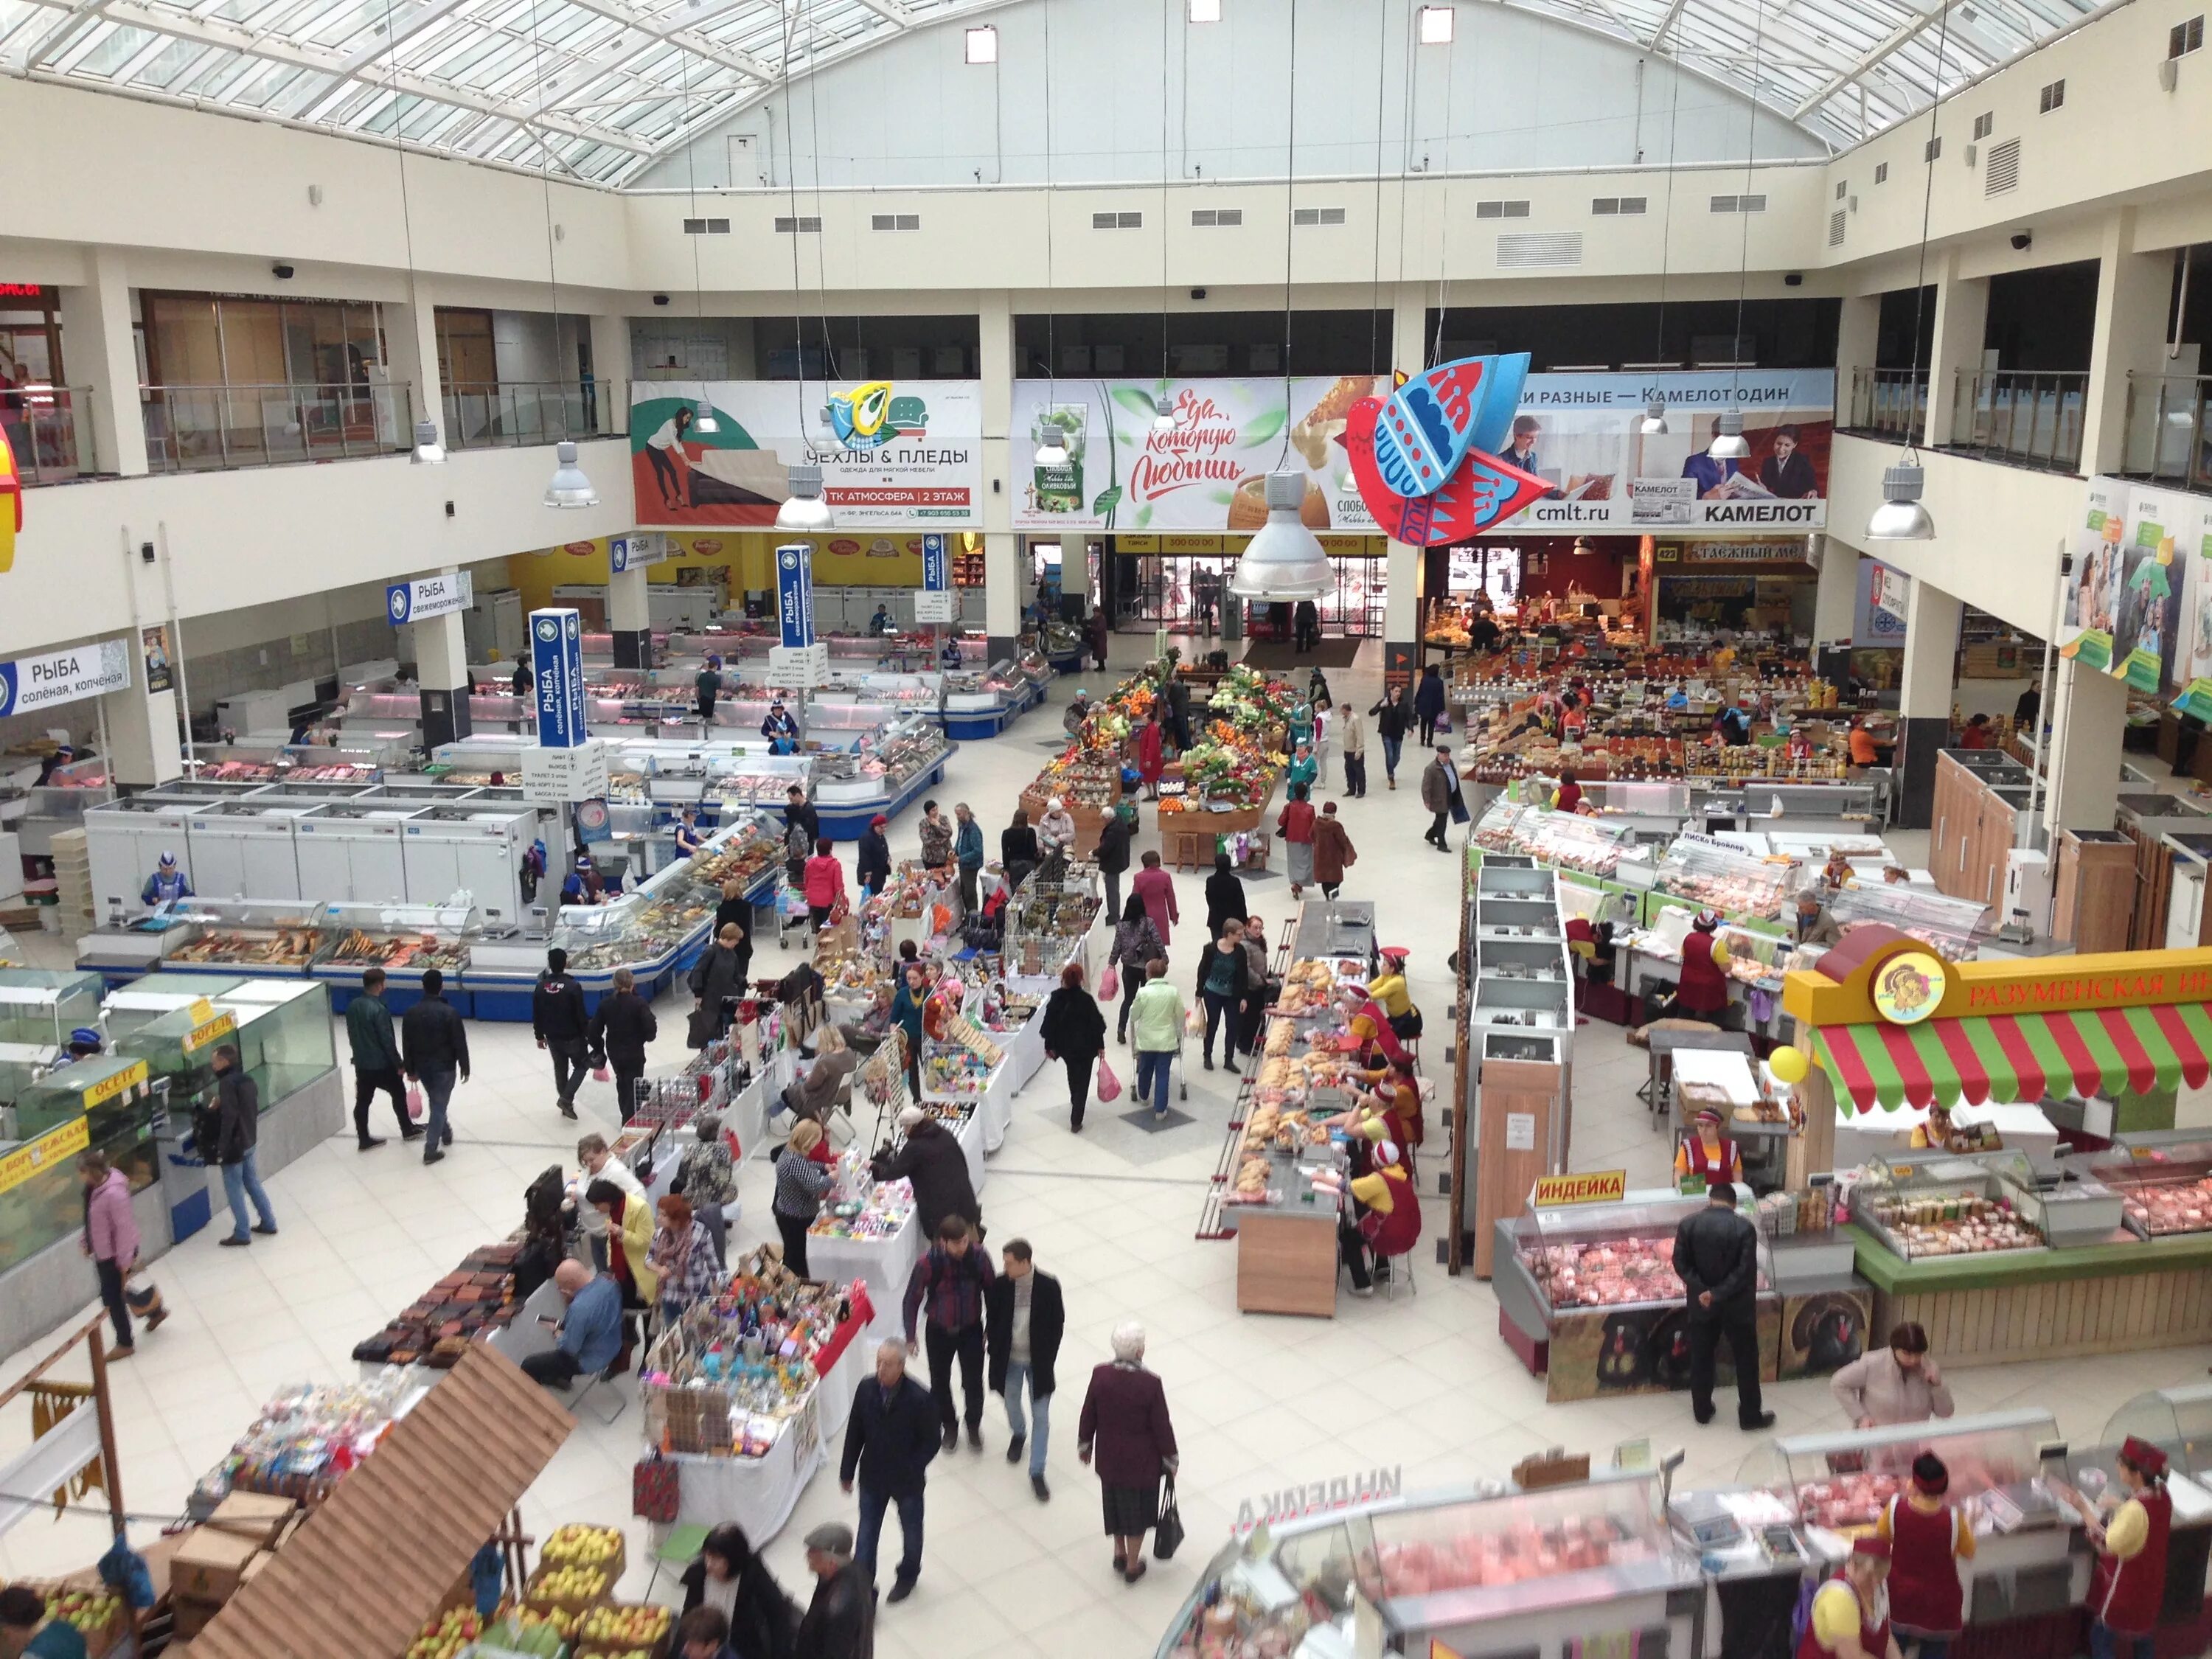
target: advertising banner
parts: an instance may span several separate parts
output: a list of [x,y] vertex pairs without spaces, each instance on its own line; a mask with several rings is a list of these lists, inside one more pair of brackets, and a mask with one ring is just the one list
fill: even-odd
[[922,589],[915,595],[915,619],[921,623],[948,623],[957,620],[958,614],[958,597],[952,590],[950,558],[943,534],[933,533],[922,535]]
[[27,713],[128,688],[132,684],[130,643],[123,639],[111,639],[0,663],[0,716]]
[[2063,594],[2058,644],[2061,653],[2096,670],[2111,671],[2116,659],[2115,641],[2125,574],[2123,549],[2130,485],[2116,478],[2096,477],[2087,481],[2082,510],[2069,535],[2068,550],[2073,563]]
[[146,689],[149,694],[172,689],[173,684],[168,631],[165,624],[142,629],[142,640],[146,672]]
[[588,741],[579,614],[574,609],[550,608],[532,612],[529,618],[536,690],[536,720],[539,745],[550,749],[574,748]]
[[781,645],[787,648],[800,648],[814,644],[814,612],[811,575],[812,550],[808,544],[796,543],[778,547],[775,553],[778,613]]
[[[635,503],[640,522],[652,526],[771,527],[787,494],[787,469],[811,463],[823,469],[825,500],[840,530],[909,527],[981,528],[981,382],[953,380],[877,381],[723,381],[678,383],[633,382],[630,434]],[[717,431],[699,434],[697,404],[702,397],[714,407]]]
[[468,571],[459,571],[387,586],[387,613],[394,625],[428,619],[469,608],[472,602],[472,577]]
[[2176,533],[2177,560],[2185,569],[2184,607],[2185,623],[2181,648],[2185,659],[2175,665],[2173,678],[2177,681],[2212,678],[2212,500],[2191,495],[2179,498],[2194,512],[2193,522],[2185,522]]
[[[1014,528],[1025,531],[1255,531],[1265,522],[1264,475],[1279,466],[1307,474],[1302,518],[1310,529],[1374,533],[1379,528],[1355,488],[1344,440],[1352,404],[1364,397],[1389,398],[1390,375],[1294,378],[1286,412],[1281,379],[1226,378],[1186,380],[1021,380],[1014,386],[1012,428],[1015,456]],[[1768,536],[1823,528],[1833,403],[1831,370],[1529,374],[1503,458],[1550,484],[1546,495],[1495,528],[1505,533],[1687,531]],[[1741,410],[1751,458],[1719,463],[1707,456],[1720,411]],[[1055,434],[1069,451],[1065,465],[1036,466],[1028,459],[1042,439]],[[1666,400],[1669,433],[1645,437],[1639,428],[1652,398]],[[1175,422],[1172,431],[1155,429],[1163,412]]]
[[2190,532],[2195,528],[2198,516],[2196,504],[2183,493],[2137,485],[2130,487],[2122,544],[2123,577],[2110,672],[2139,690],[2154,691],[2172,685],[2171,672],[2178,659],[2186,567],[2179,559]]

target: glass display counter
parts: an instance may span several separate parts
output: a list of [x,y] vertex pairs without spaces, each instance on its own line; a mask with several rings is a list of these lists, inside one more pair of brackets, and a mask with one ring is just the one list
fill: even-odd
[[2212,1470],[2212,1383],[2195,1383],[2139,1394],[2124,1402],[2109,1420],[2099,1442],[2104,1448],[2117,1448],[2130,1437],[2139,1437],[2165,1450],[2173,1466],[2193,1478]]
[[103,1008],[111,1042],[117,1043],[151,1022],[204,999],[216,999],[248,982],[243,976],[198,972],[168,973],[158,970],[143,975],[123,988],[108,993]]
[[98,975],[73,971],[55,971],[7,967],[0,969],[0,1042],[56,1048],[65,1048],[70,1032],[79,1027],[99,1028],[103,984]]
[[1853,927],[1869,924],[1886,925],[1919,938],[1947,961],[1972,960],[1976,952],[1974,935],[1981,929],[1989,910],[1986,905],[1900,883],[1872,882],[1846,886],[1822,896],[1830,914],[1847,937]]
[[0,1143],[0,1158],[27,1147],[38,1148],[29,1173],[9,1188],[0,1206],[0,1273],[82,1231],[85,1192],[75,1168],[75,1153],[89,1148],[102,1151],[126,1176],[134,1192],[152,1183],[159,1171],[155,1138],[155,1117],[161,1103],[149,1069],[141,1060],[111,1054],[79,1061],[27,1086],[15,1104],[17,1141]]
[[322,947],[319,902],[193,898],[181,901],[171,913],[190,933],[173,944],[165,933],[162,966],[173,971],[191,971],[202,968],[228,973],[304,974]]
[[419,998],[419,975],[433,967],[453,979],[469,964],[471,947],[483,933],[482,918],[473,906],[337,902],[325,906],[320,918],[325,942],[310,967],[312,976],[330,984],[333,1009],[340,1012],[359,990],[362,974],[374,967],[390,975],[384,998],[396,1016]]
[[1750,1455],[1738,1472],[1739,1483],[1772,1492],[1789,1504],[1800,1525],[1849,1539],[1872,1530],[1887,1502],[1910,1487],[1911,1463],[1924,1451],[1941,1456],[1950,1475],[1947,1498],[1966,1516],[1978,1537],[2063,1523],[2063,1514],[2041,1482],[2041,1448],[2059,1437],[2056,1419],[2045,1410],[2027,1409],[1861,1430],[1780,1437]]
[[1792,860],[1753,858],[1711,836],[1689,833],[1677,837],[1659,862],[1656,884],[1658,891],[1709,908],[1731,917],[1778,921],[1784,913],[1796,866]]
[[2212,1139],[2160,1138],[2162,1143],[2074,1155],[2064,1160],[2065,1167],[2119,1194],[2124,1224],[2131,1232],[2146,1238],[2212,1231]]
[[1475,830],[1475,839],[1485,849],[1526,854],[1547,865],[1603,878],[1614,874],[1622,848],[1634,841],[1632,828],[1599,817],[1554,811],[1541,805],[1516,805],[1502,799],[1492,804]]
[[2046,1248],[2032,1168],[2024,1156],[2014,1151],[1976,1157],[1903,1155],[1871,1159],[1850,1198],[1851,1218],[1894,1255],[1908,1261],[1929,1257],[2038,1250]]
[[926,716],[908,715],[884,728],[872,745],[854,753],[827,753],[813,756],[813,798],[821,818],[821,834],[842,840],[857,838],[872,816],[879,812],[894,817],[940,773],[950,746],[942,728]]

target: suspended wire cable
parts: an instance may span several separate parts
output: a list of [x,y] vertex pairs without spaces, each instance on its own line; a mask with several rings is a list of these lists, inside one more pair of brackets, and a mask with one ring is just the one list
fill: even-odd
[[[812,154],[813,198],[817,222],[822,217],[821,189],[822,154],[818,130],[818,70],[813,58],[817,35],[813,0],[806,0],[805,7],[810,122],[810,144]],[[827,313],[826,258],[817,231],[817,315],[823,343],[825,394],[828,383],[841,378]]]
[[[1743,320],[1747,288],[1748,241],[1750,215],[1745,208],[1753,185],[1763,42],[1764,3],[1760,0],[1756,6],[1752,62],[1752,82],[1747,126],[1746,167],[1743,192],[1736,202],[1741,225],[1739,295],[1730,350],[1731,365],[1742,362]],[[1732,396],[1731,405],[1738,403]]]
[[[1917,397],[1912,387],[1919,374],[1923,317],[1926,296],[1925,278],[1926,259],[1931,225],[1935,150],[1941,105],[1942,76],[1950,11],[1948,4],[1943,6],[1932,81],[1928,138],[1923,147],[1923,204],[1915,288],[1915,323],[1912,343],[1911,378],[1908,381],[1907,396]],[[1911,446],[1912,422],[1909,417],[1906,423],[1908,450]],[[1929,373],[1933,380],[1934,368],[1931,362]]]
[[1680,65],[1669,63],[1671,89],[1668,131],[1668,145],[1662,216],[1662,252],[1654,356],[1654,363],[1668,362],[1664,329],[1671,246],[1671,210],[1675,176],[1676,135],[1681,76]]
[[797,0],[793,1],[785,14],[784,78],[787,204],[789,210],[793,313],[794,379],[797,390],[799,428],[803,445],[807,444],[803,319],[803,293],[799,243],[800,222],[796,183],[797,163],[792,73],[796,46]]
[[[1380,301],[1381,209],[1383,171],[1382,158],[1385,123],[1384,99],[1387,70],[1387,52],[1382,33],[1377,31],[1376,116],[1375,169],[1372,216],[1372,258],[1370,277],[1370,339],[1368,370],[1370,376],[1388,372],[1388,364],[1378,366],[1379,350]],[[1394,337],[1394,354],[1399,344]]]
[[1281,471],[1287,458],[1291,431],[1291,386],[1292,283],[1296,214],[1296,179],[1295,162],[1298,9],[1297,0],[1290,1],[1285,176],[1286,179],[1285,251],[1283,368],[1285,415],[1280,447],[1273,471]]
[[1452,176],[1449,155],[1451,117],[1454,97],[1454,76],[1457,46],[1455,29],[1453,40],[1446,47],[1446,89],[1442,139],[1444,155],[1443,196],[1438,219],[1439,238],[1439,273],[1437,325],[1422,368],[1442,361],[1442,341],[1448,310],[1448,256],[1450,219],[1449,199]]

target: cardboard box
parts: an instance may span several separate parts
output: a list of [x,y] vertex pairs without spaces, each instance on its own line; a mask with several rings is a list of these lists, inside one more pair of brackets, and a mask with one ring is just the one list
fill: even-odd
[[263,1547],[256,1540],[204,1525],[191,1532],[173,1558],[170,1578],[175,1595],[180,1599],[189,1598],[220,1605],[229,1598],[242,1580],[244,1570]]
[[298,1505],[293,1499],[246,1492],[233,1492],[218,1504],[205,1524],[253,1540],[258,1547],[267,1547],[275,1543],[278,1531],[296,1512]]
[[[222,1603],[185,1595],[175,1595],[172,1600],[173,1629],[176,1637],[187,1640],[196,1637],[209,1625],[221,1610]],[[168,1651],[174,1653],[176,1650],[173,1643]]]

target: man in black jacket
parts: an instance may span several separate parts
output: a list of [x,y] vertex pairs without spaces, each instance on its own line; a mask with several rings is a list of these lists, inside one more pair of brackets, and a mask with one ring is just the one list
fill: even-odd
[[465,1024],[457,1011],[442,999],[442,972],[434,968],[422,974],[421,999],[405,1012],[401,1023],[402,1060],[409,1078],[422,1082],[427,1102],[425,1164],[441,1161],[445,1146],[453,1145],[453,1136],[447,1121],[447,1105],[457,1080],[466,1081],[470,1073],[470,1059]]
[[818,813],[806,798],[804,788],[795,784],[787,789],[786,826],[786,872],[790,886],[804,887],[804,865],[819,836]]
[[[1064,1304],[1059,1279],[1034,1268],[1032,1249],[1025,1239],[1010,1240],[1002,1250],[1002,1273],[985,1289],[988,1387],[1004,1398],[1012,1435],[1006,1455],[1009,1463],[1019,1462],[1027,1443],[1030,1485],[1038,1502],[1048,1501],[1050,1493],[1045,1479],[1051,1398],[1055,1389],[1055,1362],[1064,1328]],[[1020,1397],[1026,1382],[1036,1425],[1033,1439],[1030,1437]]]
[[1690,1350],[1690,1383],[1694,1415],[1700,1425],[1713,1419],[1716,1351],[1723,1337],[1729,1344],[1738,1390],[1740,1425],[1747,1431],[1771,1426],[1775,1416],[1762,1408],[1759,1375],[1759,1346],[1756,1320],[1757,1229],[1736,1210],[1735,1188],[1724,1181],[1708,1187],[1708,1206],[1680,1223],[1674,1248],[1673,1266],[1686,1286]]
[[924,1238],[935,1239],[945,1218],[956,1213],[967,1221],[979,1240],[982,1235],[981,1214],[965,1154],[953,1133],[916,1105],[902,1109],[898,1121],[906,1141],[897,1152],[878,1156],[871,1161],[874,1180],[885,1182],[904,1177],[911,1182],[918,1222]]
[[1130,860],[1131,831],[1127,822],[1118,811],[1109,811],[1103,821],[1094,859],[1105,881],[1106,905],[1103,913],[1110,923],[1120,919],[1121,909],[1121,878],[1127,870]]
[[402,1074],[402,1060],[392,1017],[382,996],[387,976],[381,968],[370,967],[362,975],[361,990],[349,1001],[344,1016],[350,1041],[352,1064],[356,1078],[354,1118],[359,1150],[367,1152],[386,1143],[368,1132],[368,1109],[377,1091],[382,1089],[390,1094],[404,1140],[419,1139],[424,1132],[407,1116]]
[[216,1049],[211,1063],[216,1076],[216,1144],[215,1151],[234,1224],[234,1232],[219,1242],[224,1246],[240,1247],[250,1245],[247,1210],[249,1198],[258,1219],[251,1232],[273,1236],[277,1231],[270,1200],[259,1180],[255,1163],[259,1106],[257,1084],[240,1067],[237,1048],[227,1042]]
[[657,1036],[657,1020],[649,1004],[635,992],[634,975],[626,968],[614,971],[611,992],[603,999],[590,1024],[588,1041],[592,1064],[605,1062],[612,1068],[622,1121],[629,1123],[636,1109],[640,1084],[645,1069],[647,1047]]
[[906,1344],[890,1339],[879,1346],[874,1374],[859,1385],[850,1413],[841,1462],[840,1486],[849,1494],[859,1480],[859,1527],[854,1554],[872,1587],[879,1539],[886,1509],[896,1502],[902,1531],[902,1552],[887,1600],[896,1604],[910,1595],[922,1564],[925,1471],[941,1444],[936,1413],[927,1391],[905,1374]]
[[587,1074],[590,1024],[581,986],[567,974],[567,952],[556,946],[547,952],[547,965],[533,989],[532,1006],[533,1031],[539,1048],[551,1052],[556,1091],[556,1107],[564,1117],[575,1120],[574,1097]]
[[793,1659],[873,1659],[873,1586],[866,1570],[852,1559],[854,1540],[851,1528],[832,1522],[814,1528],[805,1537],[806,1563],[817,1581],[811,1601],[799,1627]]

